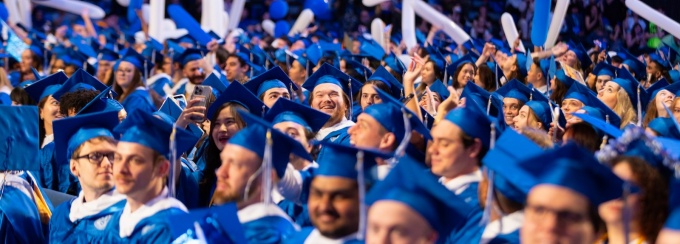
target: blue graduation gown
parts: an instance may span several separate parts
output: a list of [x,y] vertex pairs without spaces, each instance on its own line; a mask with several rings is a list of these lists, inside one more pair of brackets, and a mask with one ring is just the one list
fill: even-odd
[[176,199],[180,201],[189,209],[199,208],[199,179],[200,175],[197,166],[192,162],[184,158],[181,158],[182,165],[178,180],[176,187]]
[[50,189],[54,189],[54,174],[53,165],[55,165],[54,154],[54,149],[55,147],[54,142],[49,143],[43,148],[38,151],[38,155],[40,163],[40,170],[37,172],[31,170],[31,174],[35,176],[36,183],[42,188]]
[[126,97],[124,101],[121,103],[125,109],[128,114],[132,114],[135,110],[140,109],[147,112],[152,113],[156,111],[156,108],[147,90],[143,89],[136,89]]
[[444,240],[440,239],[439,243],[448,243],[452,244],[459,243],[479,243],[479,240],[484,230],[485,226],[480,224],[483,214],[482,210],[478,205],[467,215],[467,220],[463,226],[456,228],[450,233],[448,235],[444,234],[440,236],[449,236]]
[[[312,226],[310,227],[305,227],[294,236],[290,239],[285,242],[285,243],[290,244],[300,244],[305,242],[315,229],[316,228]],[[350,237],[348,238],[343,238],[345,239],[340,241],[345,244],[357,244],[364,243],[364,241],[358,240],[354,238]]]
[[[350,145],[350,136],[347,132],[350,127],[349,126],[342,129],[337,130],[330,133],[321,141],[325,141],[324,142],[328,141],[344,145]],[[319,153],[316,161],[319,162],[325,162],[324,157],[332,157],[333,155],[328,154],[327,150],[326,149],[322,147]]]
[[[256,203],[238,211],[239,219],[244,227],[246,239],[248,240],[248,243],[260,243],[264,244],[269,243],[282,243],[296,234],[298,230],[296,225],[290,221],[282,210],[275,205],[269,205],[269,209],[265,212],[265,203]],[[269,215],[265,213],[269,211]]]
[[80,191],[80,186],[77,178],[71,174],[69,164],[63,164],[61,165],[57,163],[55,153],[55,142],[50,142],[45,147],[40,150],[40,161],[41,169],[39,173],[32,172],[35,177],[36,175],[36,180],[42,188],[50,189],[64,193],[69,193],[74,194]]
[[104,242],[106,237],[106,228],[115,213],[122,211],[127,201],[123,200],[113,205],[97,214],[72,222],[69,217],[72,203],[75,199],[58,206],[53,213],[50,222],[50,233],[49,235],[50,243],[97,243]]
[[12,186],[6,185],[0,201],[0,236],[2,243],[46,243],[44,226],[42,225],[38,211],[36,206],[28,196],[20,190]]
[[478,189],[479,182],[471,182],[473,183],[469,183],[468,187],[459,194],[457,196],[464,200],[465,202],[474,207],[478,207],[480,206],[479,202]]
[[185,212],[177,208],[169,208],[158,212],[153,215],[143,219],[135,226],[133,232],[129,237],[121,238],[120,235],[120,219],[124,211],[120,211],[114,214],[106,229],[106,238],[105,243],[171,243],[173,238],[168,219],[168,216],[180,214],[184,214]]

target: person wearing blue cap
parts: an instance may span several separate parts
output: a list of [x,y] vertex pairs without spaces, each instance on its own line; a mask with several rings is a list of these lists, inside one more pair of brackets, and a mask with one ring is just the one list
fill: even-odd
[[[350,115],[352,99],[360,89],[362,84],[329,64],[325,63],[306,81],[303,87],[312,92],[310,93],[309,103],[311,107],[327,114],[332,117],[317,134],[316,140],[331,141],[338,143],[348,143],[350,137],[346,132],[348,128],[355,123],[348,119],[348,115]],[[324,148],[319,154],[319,160],[324,156]]]
[[532,95],[531,89],[525,86],[523,83],[516,79],[512,79],[505,84],[499,89],[495,92],[503,97],[503,104],[504,118],[505,122],[508,126],[512,127],[514,123],[513,119],[519,114],[519,111],[529,99]]
[[67,80],[64,83],[52,96],[60,102],[60,112],[64,115],[69,117],[73,116],[99,93],[107,88],[107,86],[103,84],[93,76],[81,69],[79,69]]
[[595,67],[589,77],[594,77],[595,79],[594,86],[590,87],[595,89],[592,89],[597,92],[603,89],[605,83],[617,77],[616,73],[618,72],[618,69],[611,65],[604,62],[599,62]]
[[[537,179],[536,185],[532,187],[527,196],[525,210],[525,220],[520,232],[520,238],[523,243],[539,243],[547,241],[553,241],[575,243],[592,243],[597,239],[600,228],[597,209],[602,203],[619,198],[624,194],[624,188],[627,184],[613,173],[609,168],[599,163],[591,153],[573,143],[544,152],[519,163],[520,167]],[[544,162],[539,165],[534,162]]]
[[184,78],[179,81],[174,85],[173,90],[178,94],[184,94],[189,97],[193,92],[196,85],[200,85],[203,81],[208,73],[204,68],[209,65],[205,65],[205,61],[203,59],[203,51],[198,49],[186,49],[179,55],[178,59],[179,63],[179,67],[182,71]]
[[272,184],[284,176],[288,163],[291,154],[310,160],[311,158],[304,147],[299,142],[276,129],[268,122],[241,110],[240,114],[249,125],[231,138],[221,153],[222,163],[215,173],[217,177],[217,187],[210,205],[220,205],[230,202],[237,202],[239,210],[238,217],[244,228],[246,237],[249,243],[280,243],[293,236],[300,228],[276,205],[271,202]]
[[20,74],[18,82],[31,81],[36,81],[40,79],[40,77],[36,77],[32,71],[32,69],[36,69],[41,76],[44,75],[43,66],[43,62],[44,58],[43,53],[45,52],[44,48],[41,43],[35,43],[21,53],[21,59],[20,66],[19,70]]
[[236,53],[231,53],[227,58],[226,68],[225,69],[227,74],[226,76],[227,80],[231,82],[236,81],[242,83],[248,82],[248,71],[252,68],[249,63],[250,62],[247,56],[243,56]]
[[137,110],[141,110],[150,113],[157,110],[144,83],[144,73],[149,69],[151,64],[142,56],[134,50],[128,50],[124,56],[119,62],[117,69],[115,71],[115,82],[113,85],[113,91],[119,94],[117,101],[121,103],[125,108],[126,111],[130,114]]
[[303,228],[289,243],[327,243],[331,242],[346,243],[356,243],[365,232],[359,226],[365,226],[359,222],[365,220],[365,216],[361,216],[360,206],[363,201],[363,192],[367,191],[377,180],[375,169],[378,160],[389,159],[393,155],[369,149],[353,147],[330,142],[323,142],[322,147],[326,148],[333,157],[319,159],[319,167],[316,171],[310,185],[309,195],[307,203],[310,217],[313,227]]
[[116,137],[111,131],[119,124],[116,111],[111,111],[77,116],[55,121],[55,139],[57,143],[57,162],[61,165],[67,165],[73,175],[77,177],[82,189],[77,198],[59,205],[55,210],[50,222],[50,242],[94,242],[103,241],[105,228],[114,213],[122,210],[125,203],[125,195],[120,194],[114,189],[113,166],[113,159],[116,148]]
[[[438,82],[443,84],[439,77],[443,77],[444,61],[439,59],[433,54],[431,54],[429,59],[426,60],[423,66],[422,70],[420,74],[420,83],[418,83],[416,89],[416,93],[421,94],[426,90],[426,87],[430,86],[434,83]],[[474,74],[474,70],[470,75],[469,81],[470,79],[471,81]]]
[[[39,154],[40,154],[41,170],[35,174],[38,179],[38,183],[43,187],[49,189],[57,189],[58,179],[54,179],[56,169],[53,169],[54,152],[54,148],[53,121],[63,117],[59,110],[59,102],[51,96],[57,91],[68,78],[63,72],[59,72],[44,78],[26,87],[25,90],[34,101],[38,101],[38,106],[40,118],[39,124],[40,132],[39,142],[41,143]],[[58,189],[64,193],[69,189]]]
[[98,51],[97,73],[96,74],[97,79],[104,82],[109,82],[113,74],[113,66],[117,59],[118,60],[120,55],[107,45]]
[[145,53],[154,65],[153,74],[146,80],[146,84],[149,89],[149,92],[156,106],[159,107],[164,102],[167,97],[174,95],[175,94],[169,94],[172,90],[174,84],[172,81],[172,59],[161,54],[160,50],[156,50],[153,46],[155,45],[149,45],[145,51]]
[[280,67],[275,67],[253,78],[243,85],[250,90],[254,94],[268,107],[272,107],[279,98],[290,99],[294,92],[295,92],[299,89]]
[[433,126],[431,133],[433,140],[426,152],[430,159],[431,172],[440,177],[440,182],[471,205],[478,206],[477,186],[482,177],[479,167],[481,160],[489,149],[492,142],[501,132],[495,119],[488,116],[476,106],[467,106],[455,109],[451,111],[440,121]]
[[533,100],[529,101],[519,110],[518,115],[513,118],[513,127],[517,130],[521,130],[527,127],[537,129],[543,130],[547,132],[551,123],[553,119],[549,104],[544,101],[539,101]]
[[645,109],[644,117],[642,120],[642,126],[646,128],[650,121],[656,118],[668,117],[670,116],[665,109],[664,106],[669,108],[672,107],[672,103],[676,96],[675,94],[680,88],[680,84],[675,84],[671,87],[665,80],[661,80],[654,84],[646,91],[646,95],[642,100],[642,108]]
[[555,72],[555,76],[552,79],[550,83],[550,92],[551,90],[550,100],[558,104],[562,104],[565,95],[569,89],[574,83],[579,83],[575,80],[573,78],[569,77],[564,69],[560,69]]
[[668,61],[663,58],[655,53],[649,55],[647,64],[646,69],[647,77],[647,81],[646,85],[648,86],[659,81],[663,79],[670,80],[669,71],[671,68]]
[[112,90],[113,87],[109,87],[97,95],[78,111],[77,115],[109,111],[115,111],[118,113],[118,117],[119,121],[123,121],[127,117],[127,113],[123,106],[119,102],[113,98],[115,94]]
[[173,179],[167,179],[170,172],[176,170],[175,165],[170,164],[170,160],[175,160],[175,150],[177,157],[196,144],[199,138],[184,129],[178,128],[166,121],[142,110],[137,110],[131,114],[120,124],[114,128],[113,132],[121,135],[114,154],[113,174],[117,191],[125,195],[127,200],[122,210],[113,215],[107,226],[107,242],[137,242],[151,239],[155,241],[167,243],[173,239],[166,217],[173,214],[187,212],[186,208],[181,202],[174,198],[166,185],[166,181],[173,182]]
[[624,78],[616,78],[611,81],[609,81],[604,85],[603,89],[598,92],[597,97],[618,115],[621,119],[621,128],[622,128],[629,124],[634,123],[642,119],[638,114],[643,111],[640,111],[642,108],[638,97],[643,98],[646,96],[643,89],[640,89],[639,84],[637,81]]
[[400,99],[403,95],[403,87],[399,81],[385,68],[383,66],[379,66],[376,70],[368,79],[361,88],[360,95],[357,99],[362,110],[370,105],[375,104],[383,102],[382,101],[376,91],[375,88],[379,89],[390,94],[393,98]]
[[[246,127],[246,123],[237,111],[243,110],[255,115],[261,116],[265,111],[266,106],[253,94],[241,84],[237,82],[229,85],[225,91],[209,107],[206,115],[210,122],[209,136],[196,153],[198,158],[195,161],[199,170],[203,171],[203,176],[199,183],[199,206],[208,206],[214,190],[216,181],[214,172],[220,165],[220,154],[229,140],[239,131]],[[192,115],[200,117],[206,112],[192,112],[191,107],[184,110],[177,123],[179,127],[187,126],[186,122],[179,121],[189,121]]]
[[547,85],[548,78],[548,74],[549,60],[545,60],[539,61],[534,59],[529,70],[527,72],[526,81],[527,79],[527,84],[531,84],[533,87],[535,89],[546,96],[548,96],[549,92],[549,88]]
[[32,153],[39,149],[38,138],[39,128],[35,122],[38,118],[38,110],[33,106],[22,106],[18,107],[8,106],[0,106],[0,111],[3,115],[0,119],[0,139],[8,144],[0,152],[1,157],[7,159],[0,167],[0,177],[2,177],[2,188],[0,206],[0,214],[3,218],[0,222],[0,237],[7,243],[42,243],[47,242],[48,224],[52,214],[49,199],[43,197],[42,191],[29,171],[38,171],[40,167],[37,153]]
[[460,198],[438,183],[436,178],[429,174],[420,163],[404,156],[386,178],[374,186],[367,196],[366,202],[369,206],[367,218],[366,243],[461,243],[471,241],[465,238],[456,238],[456,236],[465,234],[479,228],[478,224],[481,217],[481,212],[478,207],[469,206]]

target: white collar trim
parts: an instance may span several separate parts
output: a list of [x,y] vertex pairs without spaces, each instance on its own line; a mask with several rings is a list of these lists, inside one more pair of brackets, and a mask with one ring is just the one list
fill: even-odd
[[125,238],[131,236],[137,224],[144,219],[164,210],[172,208],[178,208],[185,212],[189,212],[181,202],[174,198],[168,196],[168,190],[166,186],[161,193],[156,197],[143,205],[133,213],[131,211],[129,202],[126,203],[119,221],[119,225],[120,229],[119,234],[121,238]]

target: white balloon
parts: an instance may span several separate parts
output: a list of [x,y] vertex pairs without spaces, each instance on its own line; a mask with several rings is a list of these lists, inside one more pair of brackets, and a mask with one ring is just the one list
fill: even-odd
[[145,22],[148,23],[149,23],[150,19],[150,14],[151,10],[150,9],[150,5],[148,4],[143,4],[141,9],[142,13],[142,17]]
[[229,21],[230,21],[229,14],[227,11],[222,11],[222,19],[223,25],[222,23],[223,28],[221,29],[224,29],[224,33],[226,33],[228,31]]
[[364,0],[362,1],[363,5],[364,5],[368,7],[372,7],[377,5],[381,3],[389,1],[390,0]]
[[557,0],[553,13],[551,22],[547,36],[544,46],[546,49],[551,48],[554,46],[563,24],[569,4],[569,0]]
[[662,29],[668,32],[676,38],[680,38],[680,24],[652,8],[641,1],[637,0],[626,0],[626,6],[638,15],[655,24]]
[[164,30],[172,30],[176,29],[175,23],[171,20],[164,18],[165,14],[165,0],[150,0],[149,9],[148,24],[149,30],[149,36],[157,40],[162,43],[165,39],[164,40],[165,35],[163,33]]
[[223,1],[219,0],[203,0],[202,11],[201,27],[207,32],[212,31],[222,37],[226,34],[226,27],[223,26],[224,22],[222,19],[223,18],[224,6]]
[[430,23],[434,25],[438,26],[458,44],[462,44],[470,40],[470,36],[461,28],[447,17],[435,9],[430,6],[425,2],[421,1],[410,1],[411,5],[415,13],[422,18],[426,20]]
[[119,4],[124,7],[125,7],[129,6],[130,0],[116,0],[118,4]]
[[269,34],[269,35],[274,36],[275,23],[272,20],[268,19],[267,19],[262,22],[262,26],[263,30]]
[[18,4],[18,0],[5,0],[5,4],[9,14],[8,20],[13,23],[15,24],[20,23],[22,22]]
[[242,14],[245,4],[245,0],[234,0],[231,7],[231,13],[229,14],[230,18],[229,23],[228,30],[232,30],[238,27]]
[[314,19],[314,13],[309,9],[304,9],[300,14],[294,24],[290,29],[288,35],[289,36],[293,36],[304,31]]
[[371,35],[373,39],[374,40],[383,47],[386,47],[385,42],[386,42],[384,33],[386,26],[384,22],[379,18],[376,18],[372,21],[371,26]]
[[163,40],[172,39],[176,39],[188,34],[188,31],[185,29],[176,29],[172,30],[164,30],[162,34],[162,38]]
[[414,47],[418,45],[415,32],[415,13],[410,3],[413,0],[405,0],[402,6],[402,39],[406,45],[409,50]]
[[[501,19],[502,26],[507,40],[510,47],[512,47],[516,39],[517,40],[519,36],[516,26],[512,17],[509,13],[505,12],[507,13],[502,14]],[[525,47],[524,47],[522,42],[520,40],[519,47],[520,51],[526,53]]]
[[28,28],[32,28],[32,19],[31,15],[32,9],[31,4],[29,0],[19,0],[18,3],[19,12],[21,17],[22,23],[22,24]]
[[60,10],[74,14],[80,16],[83,10],[87,9],[90,19],[101,19],[105,17],[105,13],[103,9],[96,5],[89,3],[80,1],[72,0],[51,0],[49,1],[35,1],[32,3],[39,5],[48,7]]

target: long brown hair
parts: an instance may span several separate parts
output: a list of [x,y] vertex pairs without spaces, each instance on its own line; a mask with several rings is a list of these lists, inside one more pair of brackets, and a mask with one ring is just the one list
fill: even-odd
[[137,87],[144,86],[144,84],[142,80],[142,75],[140,71],[136,68],[135,69],[131,85],[127,92],[124,91],[122,87],[119,86],[115,80],[115,74],[112,75],[113,81],[113,91],[120,95],[119,96],[117,100],[122,103]]
[[[658,117],[658,112],[655,98],[652,98],[652,99],[647,108],[646,113],[643,120],[643,125],[642,123],[643,128],[646,128],[651,121]],[[672,114],[668,115],[671,116],[672,116]]]
[[555,89],[550,96],[550,100],[554,101],[558,104],[562,104],[562,102],[569,88],[563,82],[556,78],[555,78],[553,82],[555,82]]
[[624,163],[628,164],[633,174],[633,182],[637,187],[641,188],[639,202],[639,210],[633,218],[639,228],[640,233],[645,239],[646,243],[656,243],[656,239],[658,234],[662,228],[666,219],[669,214],[668,198],[669,198],[667,185],[669,183],[662,177],[661,173],[644,160],[638,157],[624,156],[620,156],[615,158],[610,162],[610,166],[613,167],[619,164]]

